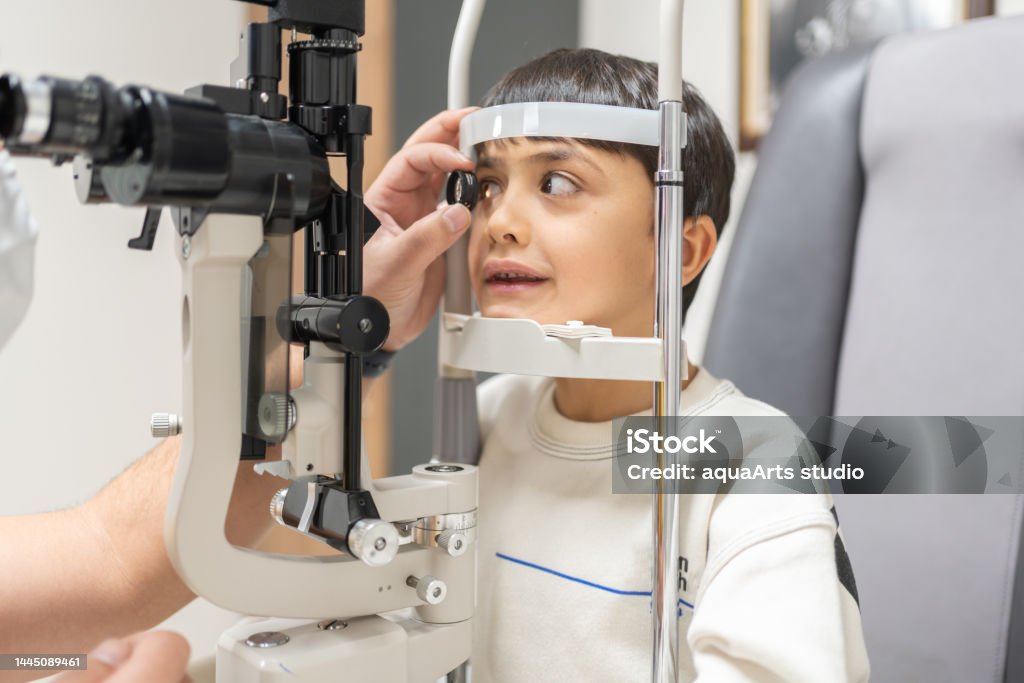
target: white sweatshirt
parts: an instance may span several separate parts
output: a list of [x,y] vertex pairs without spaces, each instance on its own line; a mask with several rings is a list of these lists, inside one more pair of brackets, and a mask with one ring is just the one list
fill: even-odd
[[[551,378],[503,375],[481,384],[478,395],[484,447],[480,463],[480,502],[478,524],[478,589],[473,658],[473,683],[649,681],[651,668],[652,498],[644,494],[612,494],[612,424],[570,421],[555,410]],[[705,494],[682,497],[680,526],[685,585],[681,592],[679,680],[718,683],[745,682],[816,683],[867,681],[869,669],[854,586],[830,500],[826,495]],[[681,414],[781,416],[781,412],[741,394],[735,387],[700,368],[683,394]]]

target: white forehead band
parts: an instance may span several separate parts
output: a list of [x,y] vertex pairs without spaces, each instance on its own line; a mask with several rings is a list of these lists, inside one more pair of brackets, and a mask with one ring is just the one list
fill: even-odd
[[[654,146],[659,146],[659,112],[655,110],[592,104],[559,102],[533,102],[508,104],[483,108],[463,118],[460,124],[460,150],[472,159],[476,159],[475,145],[495,139],[532,136],[591,139]],[[685,115],[682,124],[683,143],[685,147]]]

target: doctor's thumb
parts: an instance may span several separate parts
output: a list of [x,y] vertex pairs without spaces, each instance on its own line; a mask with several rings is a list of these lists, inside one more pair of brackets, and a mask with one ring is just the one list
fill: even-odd
[[468,208],[461,204],[453,204],[443,208],[441,212],[442,217],[447,227],[451,233],[456,234],[461,233],[471,222],[471,214]]
[[407,267],[424,272],[428,266],[457,241],[471,223],[471,214],[465,206],[459,205],[444,206],[422,218],[407,229],[401,238],[402,242],[401,256]]

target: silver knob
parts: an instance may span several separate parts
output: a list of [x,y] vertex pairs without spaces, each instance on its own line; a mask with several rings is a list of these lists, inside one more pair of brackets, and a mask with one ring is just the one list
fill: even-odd
[[394,525],[379,519],[361,519],[353,526],[348,537],[348,546],[353,555],[372,567],[377,567],[389,564],[397,554],[399,547],[399,535]]
[[261,397],[257,408],[259,425],[264,434],[272,439],[279,439],[285,436],[294,426],[297,418],[295,402],[287,394],[279,393],[267,393]]
[[451,529],[441,532],[437,537],[437,543],[440,548],[447,552],[450,556],[455,557],[461,556],[466,552],[468,545],[468,539],[465,533],[460,530]]
[[259,632],[251,635],[246,639],[245,643],[248,647],[259,648],[263,649],[276,647],[287,644],[291,639],[287,634],[279,632]]
[[164,413],[155,413],[151,415],[150,424],[150,430],[153,437],[162,438],[177,435],[181,433],[181,422],[179,418],[176,414]]
[[407,585],[415,589],[419,598],[423,601],[431,605],[439,605],[445,598],[447,593],[447,589],[446,585],[443,581],[432,576],[427,575],[422,577],[409,576],[406,581]]
[[285,525],[283,518],[283,509],[289,488],[282,488],[274,494],[270,502],[269,508],[272,518],[279,524]]

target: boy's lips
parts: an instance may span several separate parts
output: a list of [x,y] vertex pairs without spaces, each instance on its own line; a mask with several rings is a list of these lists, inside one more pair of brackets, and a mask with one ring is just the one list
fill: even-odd
[[485,283],[488,293],[495,294],[511,294],[528,291],[537,288],[546,284],[548,280],[542,280],[538,281],[507,282],[497,281],[488,281]]
[[508,294],[527,291],[543,285],[549,280],[537,271],[524,264],[515,261],[504,259],[487,261],[483,268],[482,275],[488,292],[496,294]]

